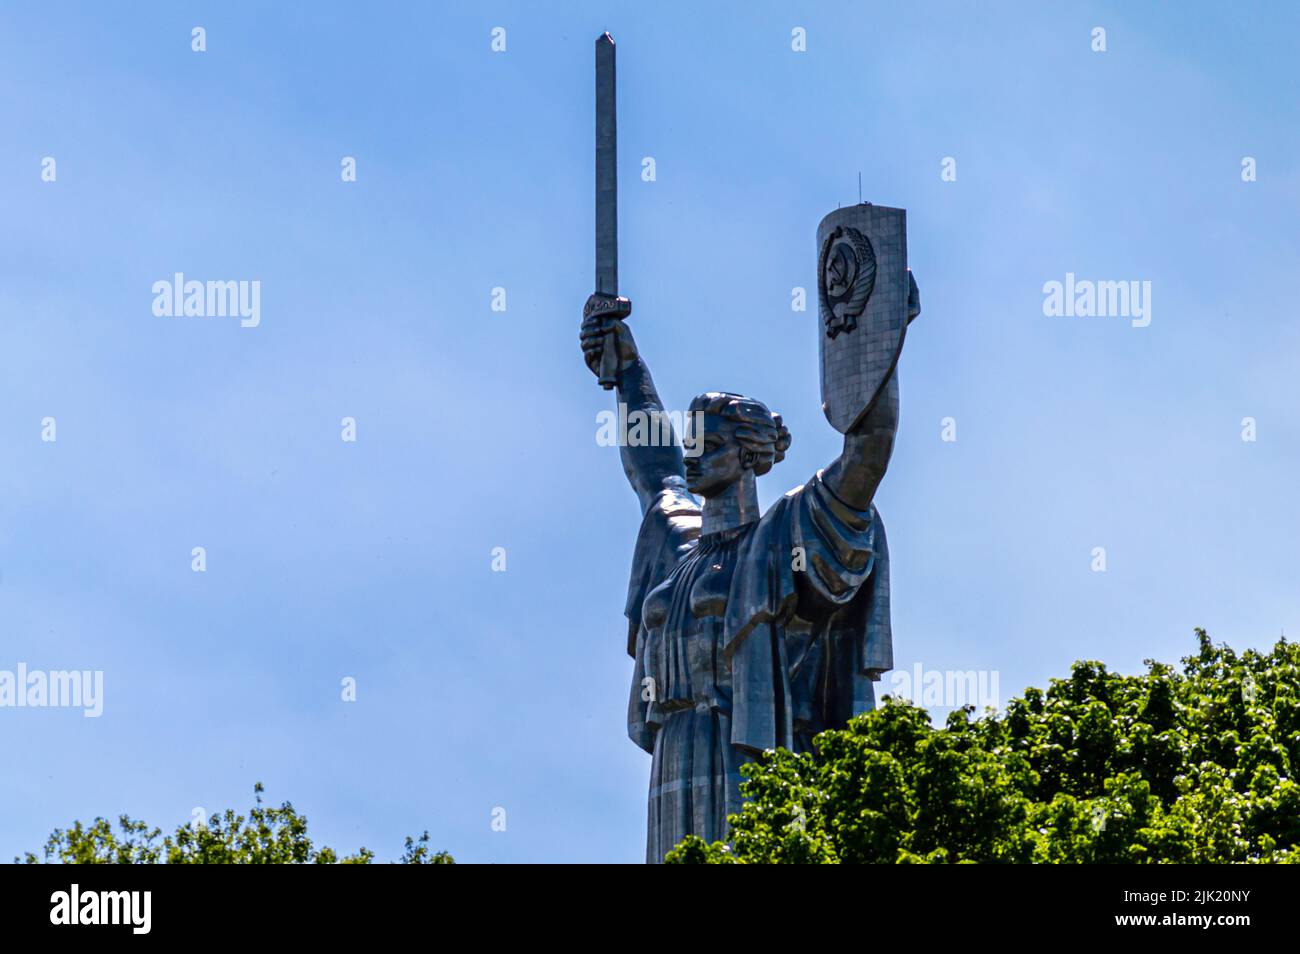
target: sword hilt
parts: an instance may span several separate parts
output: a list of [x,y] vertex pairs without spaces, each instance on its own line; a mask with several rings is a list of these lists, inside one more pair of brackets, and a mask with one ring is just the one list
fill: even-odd
[[[605,333],[602,345],[598,376],[601,387],[607,390],[614,389],[618,385],[620,365],[615,331]],[[595,315],[603,319],[608,318],[622,320],[630,315],[632,308],[630,300],[626,297],[612,296],[597,293],[590,297],[584,309],[584,317]]]
[[614,333],[608,333],[605,337],[605,341],[603,346],[599,370],[599,383],[604,390],[613,390],[618,384],[618,362],[617,345]]

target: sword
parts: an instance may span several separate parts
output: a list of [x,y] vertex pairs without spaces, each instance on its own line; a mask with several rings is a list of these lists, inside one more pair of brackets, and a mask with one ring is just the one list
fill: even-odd
[[[618,296],[617,176],[617,137],[615,43],[607,31],[595,40],[596,91],[595,110],[595,222],[596,294],[589,306],[593,313],[621,320],[631,313],[631,301]],[[618,354],[614,333],[607,333],[603,343],[599,372],[600,385],[607,390],[614,388],[618,381]]]

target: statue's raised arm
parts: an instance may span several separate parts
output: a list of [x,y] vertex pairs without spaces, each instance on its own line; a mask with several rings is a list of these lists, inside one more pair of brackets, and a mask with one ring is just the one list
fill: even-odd
[[[842,455],[825,471],[824,480],[833,492],[846,503],[858,509],[865,509],[873,500],[876,489],[883,478],[891,456],[898,424],[899,398],[898,376],[895,364],[871,407],[845,434]],[[920,313],[919,290],[909,270],[907,277],[909,285],[907,319],[908,323]]]
[[593,294],[585,308],[580,337],[585,362],[594,375],[607,378],[613,368],[621,422],[638,412],[654,423],[655,440],[632,443],[619,434],[620,454],[624,471],[640,503],[643,515],[666,487],[684,488],[683,454],[669,416],[664,414],[664,408],[647,365],[639,353],[631,330],[621,315],[611,313],[608,300]]

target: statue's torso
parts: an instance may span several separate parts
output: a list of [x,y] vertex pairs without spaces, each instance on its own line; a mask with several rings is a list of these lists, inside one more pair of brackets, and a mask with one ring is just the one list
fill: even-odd
[[724,654],[724,617],[738,550],[745,536],[753,529],[752,525],[701,537],[678,562],[666,579],[648,593],[642,610],[648,637],[645,652],[645,675],[653,680],[655,699],[663,713],[685,708],[710,708],[727,713],[731,712],[732,688],[730,668]]

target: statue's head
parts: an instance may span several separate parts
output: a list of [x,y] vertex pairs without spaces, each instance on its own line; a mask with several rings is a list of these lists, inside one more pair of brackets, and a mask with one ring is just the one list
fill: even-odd
[[689,452],[685,459],[686,480],[689,491],[705,498],[717,496],[748,475],[761,476],[782,459],[791,442],[790,434],[779,415],[770,411],[762,402],[736,394],[724,392],[710,392],[700,395],[692,401],[686,423],[685,442]]

